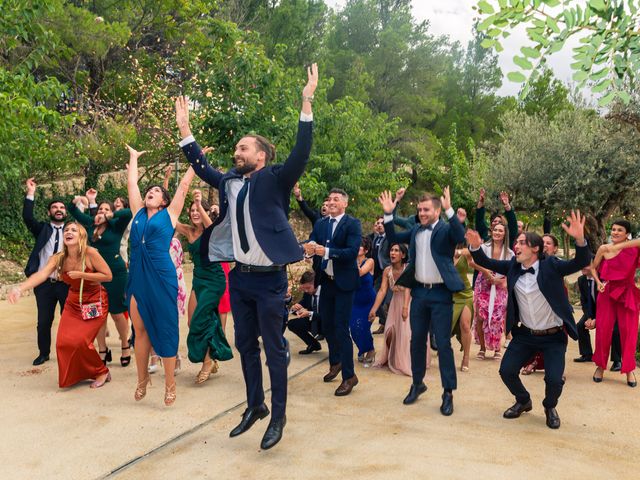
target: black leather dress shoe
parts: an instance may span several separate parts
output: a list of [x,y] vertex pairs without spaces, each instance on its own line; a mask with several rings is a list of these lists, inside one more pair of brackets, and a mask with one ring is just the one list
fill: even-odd
[[264,403],[257,407],[251,408],[247,408],[243,414],[241,422],[230,432],[230,437],[234,437],[239,435],[245,432],[250,429],[257,420],[262,419],[269,415],[269,410]]
[[43,364],[50,359],[49,355],[40,355],[34,359],[32,363],[35,366],[41,365]]
[[555,408],[545,408],[546,424],[549,428],[554,429],[558,429],[560,426],[560,418]]
[[315,345],[310,345],[305,349],[299,352],[300,355],[307,355],[317,351],[321,351],[321,346],[319,343]]
[[448,416],[452,415],[453,411],[453,396],[451,392],[444,392],[442,396],[442,402],[440,410],[443,416]]
[[271,448],[277,444],[281,440],[283,433],[284,428],[286,424],[286,416],[280,419],[271,419],[271,420],[261,442],[261,449],[266,450]]
[[621,362],[613,362],[612,367],[611,365],[610,371],[614,372],[618,372],[621,371],[621,366],[622,368]]
[[418,385],[412,384],[409,392],[407,396],[403,399],[403,404],[408,405],[415,403],[415,402],[421,394],[427,391],[427,386],[423,382]]
[[577,363],[592,362],[592,357],[587,355],[581,355],[580,357],[574,358],[574,360],[573,361]]
[[523,404],[516,401],[514,405],[509,408],[503,413],[503,417],[508,419],[512,419],[520,417],[522,413],[528,412],[532,410],[532,404],[531,400],[530,400]]

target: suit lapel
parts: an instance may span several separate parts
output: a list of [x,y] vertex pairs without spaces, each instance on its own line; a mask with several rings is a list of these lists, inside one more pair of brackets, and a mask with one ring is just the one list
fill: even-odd
[[345,214],[335,228],[333,234],[332,239],[337,237],[338,234],[340,230],[344,225],[347,221],[347,214]]

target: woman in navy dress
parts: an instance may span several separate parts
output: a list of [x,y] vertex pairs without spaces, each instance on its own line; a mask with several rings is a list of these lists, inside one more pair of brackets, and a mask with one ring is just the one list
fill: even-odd
[[128,170],[128,190],[130,207],[134,216],[130,236],[130,261],[129,282],[127,288],[127,297],[130,315],[136,332],[136,361],[138,382],[134,397],[137,402],[145,397],[147,385],[150,381],[148,370],[149,355],[152,346],[158,356],[162,357],[165,374],[165,405],[170,406],[176,401],[176,389],[174,373],[179,339],[177,302],[178,287],[175,267],[169,253],[170,243],[191,182],[194,177],[192,167],[187,170],[172,201],[169,194],[163,187],[156,185],[149,187],[142,198],[138,185],[138,159],[144,152],[138,152],[127,145],[130,155]]
[[375,352],[371,330],[371,324],[368,318],[368,314],[376,299],[376,293],[373,286],[373,280],[374,260],[366,257],[371,249],[371,240],[367,237],[362,237],[361,245],[358,252],[357,263],[359,268],[360,282],[360,286],[355,293],[350,322],[350,329],[352,338],[358,348],[358,360],[364,364],[364,367],[370,367],[373,363],[375,359]]

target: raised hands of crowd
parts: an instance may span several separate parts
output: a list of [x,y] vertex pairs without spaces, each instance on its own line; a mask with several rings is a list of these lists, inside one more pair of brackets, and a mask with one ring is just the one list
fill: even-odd
[[388,215],[392,214],[397,205],[397,201],[392,195],[391,191],[387,190],[381,193],[378,199],[383,209],[384,213]]
[[479,196],[477,204],[477,208],[481,208],[484,207],[485,202],[485,198],[486,192],[484,188],[480,188],[479,192]]
[[502,203],[505,210],[506,211],[510,211],[511,209],[509,194],[505,191],[501,191],[499,195],[500,200]]
[[403,198],[406,192],[406,188],[402,187],[403,188],[399,188],[396,192],[395,197],[396,204],[400,202]]
[[188,137],[192,134],[190,129],[189,120],[189,101],[188,97],[184,96],[177,96],[175,103],[175,108],[176,122],[182,139]]
[[32,177],[26,180],[26,194],[30,196],[34,196],[36,191],[37,185],[34,179],[34,177]]
[[563,222],[561,225],[563,229],[567,234],[575,239],[578,244],[584,245],[584,228],[586,217],[582,216],[579,210],[572,210],[570,215],[567,218],[568,225]]
[[467,218],[467,213],[465,209],[460,207],[460,208],[457,209],[456,214],[458,219],[461,224],[464,224]]
[[465,237],[470,248],[474,249],[474,250],[480,247],[483,242],[482,243],[482,239],[476,230],[468,229],[465,235]]
[[443,188],[443,194],[440,198],[443,211],[447,211],[451,206],[451,198],[449,185]]
[[302,201],[302,195],[300,187],[298,182],[296,182],[295,186],[294,184],[293,192],[294,196],[298,201]]

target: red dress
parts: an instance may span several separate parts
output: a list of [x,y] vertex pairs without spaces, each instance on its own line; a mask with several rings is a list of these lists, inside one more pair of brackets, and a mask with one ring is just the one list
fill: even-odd
[[225,291],[221,298],[219,302],[218,311],[219,314],[228,313],[231,309],[230,304],[228,275],[230,270],[229,265],[226,261],[221,263],[225,276],[226,284]]
[[640,256],[640,249],[636,248],[622,249],[619,254],[612,258],[603,260],[600,269],[600,279],[607,282],[604,291],[598,295],[596,303],[596,347],[592,360],[601,368],[606,369],[611,344],[614,325],[617,319],[620,334],[622,351],[622,364],[621,373],[627,373],[636,369],[635,354],[637,344],[640,297],[640,292],[635,285],[635,272],[638,267]]
[[95,348],[93,343],[108,314],[108,299],[105,289],[98,283],[89,282],[85,280],[83,290],[83,304],[98,302],[102,299],[102,306],[103,316],[90,320],[83,320],[79,302],[80,279],[71,279],[65,271],[62,275],[62,280],[70,286],[57,333],[56,346],[59,375],[59,387],[63,388],[71,386],[83,380],[94,379],[98,376],[108,373],[108,369],[104,364]]

